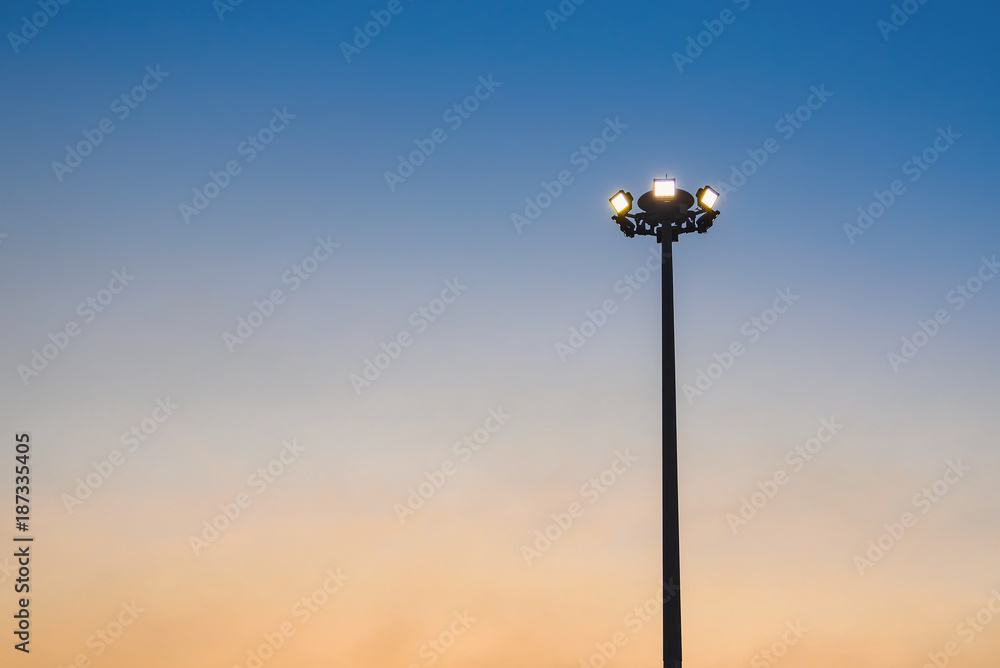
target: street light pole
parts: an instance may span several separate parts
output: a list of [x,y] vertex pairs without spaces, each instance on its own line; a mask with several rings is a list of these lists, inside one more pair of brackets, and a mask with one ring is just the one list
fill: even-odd
[[667,591],[664,596],[665,668],[681,668],[682,654],[681,624],[678,457],[674,311],[673,296],[672,235],[660,234],[662,262],[662,425],[663,490],[663,543],[664,575]]
[[653,180],[653,189],[640,197],[637,203],[642,212],[631,214],[633,200],[630,193],[621,190],[609,200],[616,213],[613,219],[626,236],[655,235],[661,246],[662,271],[662,420],[663,494],[663,553],[665,585],[664,602],[664,668],[682,668],[682,635],[681,630],[679,502],[677,416],[672,249],[680,234],[692,232],[703,234],[710,230],[719,212],[714,208],[720,193],[707,186],[697,192],[697,207],[693,210],[696,198],[686,191],[677,189],[675,179],[666,178]]

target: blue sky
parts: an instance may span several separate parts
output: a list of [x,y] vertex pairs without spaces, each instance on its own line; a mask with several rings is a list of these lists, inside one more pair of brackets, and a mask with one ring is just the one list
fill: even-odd
[[[423,646],[465,608],[480,620],[439,659],[442,665],[580,665],[621,628],[630,640],[613,661],[624,666],[659,666],[662,654],[661,617],[637,631],[624,620],[660,587],[659,270],[649,271],[650,238],[625,239],[610,220],[609,197],[622,187],[637,196],[666,172],[692,193],[705,184],[728,190],[712,232],[680,239],[675,255],[686,663],[697,668],[752,663],[797,620],[811,628],[784,660],[799,665],[914,666],[958,636],[965,667],[991,666],[1000,638],[989,624],[968,645],[955,626],[990,602],[996,541],[996,336],[1000,284],[992,281],[1000,237],[987,200],[997,174],[997,8],[987,3],[603,3],[244,2],[18,2],[0,9],[3,49],[0,275],[5,326],[0,389],[5,433],[29,431],[37,443],[36,506],[42,535],[58,547],[45,568],[66,596],[39,595],[39,617],[57,639],[37,651],[48,662],[69,664],[124,600],[141,599],[149,609],[103,658],[105,665],[173,665],[171,642],[185,642],[187,665],[242,665],[297,598],[323,584],[328,567],[357,575],[270,665],[428,665]],[[290,438],[306,451],[204,552],[190,543]],[[514,416],[405,523],[393,511],[500,407]],[[65,500],[167,396],[181,406],[86,499]],[[537,531],[582,498],[587,512],[535,562],[522,557]],[[908,509],[920,519],[869,571],[855,559]],[[910,499],[960,459],[972,469],[924,516]],[[578,490],[626,449],[639,459],[592,506]],[[729,515],[780,470],[791,479],[747,524],[734,531]],[[845,426],[798,472],[784,458],[832,418]],[[560,357],[571,336],[610,300],[614,308],[582,348]],[[209,582],[219,591],[193,619],[181,613]],[[757,327],[780,294],[795,296],[766,331]],[[252,317],[260,324],[235,348],[225,339]],[[747,349],[726,368],[713,368],[735,342]],[[67,147],[89,153],[67,172]],[[111,278],[122,271],[136,277],[123,288]],[[88,298],[103,306],[94,318],[85,317]],[[694,394],[701,373],[719,376]],[[219,634],[198,631],[220,617]],[[415,151],[421,164],[399,176]]]

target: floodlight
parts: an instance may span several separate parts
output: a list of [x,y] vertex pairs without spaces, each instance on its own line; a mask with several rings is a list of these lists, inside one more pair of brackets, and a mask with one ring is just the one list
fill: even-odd
[[629,212],[632,207],[633,199],[631,195],[622,190],[620,191],[610,199],[611,204],[618,215],[623,215]]
[[653,196],[659,198],[665,198],[674,197],[676,193],[676,179],[668,178],[663,179],[654,179],[653,184]]
[[705,186],[697,192],[698,201],[701,205],[701,206],[707,210],[713,210],[716,203],[719,197],[719,193],[709,186]]

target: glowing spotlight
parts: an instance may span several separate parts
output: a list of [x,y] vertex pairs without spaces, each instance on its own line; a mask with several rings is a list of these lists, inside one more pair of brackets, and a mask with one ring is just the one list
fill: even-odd
[[610,199],[611,204],[618,215],[623,215],[629,212],[632,207],[633,200],[632,195],[623,191],[620,191]]
[[653,195],[657,198],[665,198],[674,197],[676,193],[676,179],[668,178],[663,179],[654,179],[653,184]]
[[709,186],[705,186],[697,192],[697,198],[702,207],[708,210],[714,210],[714,207],[719,197],[719,193]]

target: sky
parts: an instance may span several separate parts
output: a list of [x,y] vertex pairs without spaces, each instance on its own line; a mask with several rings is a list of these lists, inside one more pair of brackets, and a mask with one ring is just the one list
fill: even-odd
[[[1000,233],[986,199],[998,178],[996,6],[985,2],[765,3],[749,0],[684,3],[354,1],[350,2],[12,0],[1,9],[0,280],[4,530],[0,575],[4,665],[62,667],[504,666],[657,668],[663,659],[660,288],[659,248],[651,237],[625,238],[613,223],[608,198],[622,188],[638,196],[666,174],[691,193],[708,184],[723,193],[709,234],[681,236],[674,251],[684,662],[686,667],[993,668],[1000,653],[1000,500],[997,432]],[[27,433],[30,499],[26,531],[15,527],[19,435]],[[30,602],[22,607],[14,555],[30,535]],[[15,649],[14,616],[27,607],[31,653]]]

